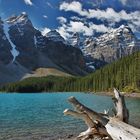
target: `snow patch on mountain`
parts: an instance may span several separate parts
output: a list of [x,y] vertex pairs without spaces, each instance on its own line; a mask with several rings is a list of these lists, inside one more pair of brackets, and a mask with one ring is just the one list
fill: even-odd
[[86,66],[92,69],[92,70],[96,70],[95,65],[94,67],[94,62],[89,62],[85,64],[87,65]]
[[37,46],[37,39],[35,35],[34,36],[34,42],[36,48]]
[[96,70],[95,66],[91,65],[88,66],[88,67],[94,70]]
[[11,40],[8,32],[9,30],[9,26],[7,22],[5,21],[3,25],[4,29],[4,34],[5,32],[6,37],[11,45],[12,47],[11,54],[12,52],[13,58],[12,62],[14,62],[16,58],[19,54],[19,52],[20,51],[16,50],[16,46],[15,45]]

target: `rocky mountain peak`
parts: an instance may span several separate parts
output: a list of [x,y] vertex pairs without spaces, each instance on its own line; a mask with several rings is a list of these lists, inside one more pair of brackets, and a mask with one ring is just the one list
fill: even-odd
[[[50,68],[56,68],[63,71],[76,75],[83,75],[90,71],[96,70],[104,65],[120,58],[123,56],[130,54],[135,51],[139,50],[140,43],[133,33],[130,27],[124,25],[116,29],[114,29],[96,38],[93,37],[83,38],[77,33],[72,34],[71,38],[68,39],[69,43],[65,41],[65,39],[61,36],[57,30],[53,30],[47,33],[44,37],[39,30],[35,29],[27,14],[23,12],[20,16],[14,16],[2,21],[0,18],[0,65],[16,64],[17,63],[24,67],[26,69],[32,72],[34,70],[41,67]],[[83,53],[79,50],[82,49]],[[84,57],[83,55],[84,52]]]
[[57,42],[61,42],[66,43],[64,38],[60,35],[60,33],[55,30],[52,30],[45,35],[47,38],[49,40]]
[[114,29],[102,35],[95,39],[89,39],[85,41],[84,54],[87,55],[91,55],[92,57],[106,62],[109,63],[122,57],[123,56],[130,54],[135,51],[139,50],[140,48],[140,44],[138,40],[134,34],[129,26],[128,26],[123,25],[118,28]]
[[[108,35],[111,39],[112,36],[112,38],[116,36],[119,36],[117,37],[121,36],[122,38],[122,36],[127,37],[129,35],[135,38],[135,36],[130,27],[125,25],[121,25],[119,28],[115,29],[113,29],[107,33],[103,35],[102,37],[104,37],[104,35]],[[111,36],[109,36],[109,35],[110,35]]]
[[8,24],[20,24],[18,23],[27,24],[25,23],[30,22],[31,24],[31,22],[28,17],[28,15],[24,12],[22,12],[21,15],[16,16],[16,15],[11,16],[11,17],[6,20]]
[[9,41],[8,40],[8,39],[5,33],[4,27],[4,23],[0,17],[0,64],[7,64],[11,62],[13,58],[11,51],[12,48]]
[[61,36],[60,33],[55,30],[53,30],[49,31],[46,35],[47,36]]
[[116,29],[118,31],[129,32],[133,33],[132,32],[131,28],[127,25],[121,25],[120,27]]
[[83,55],[81,51],[78,48],[70,47],[66,44],[64,38],[55,30],[50,31],[46,36],[43,36],[39,30],[35,29],[27,14],[25,13],[20,14],[22,15],[16,16],[12,16],[6,20],[0,21],[0,50],[1,48],[0,55],[0,64],[4,65],[10,65],[8,64],[14,65],[19,64],[29,71],[31,71],[31,72],[36,69],[41,67],[46,68],[54,68],[76,75],[82,75],[86,74],[86,67]]
[[28,15],[24,12],[17,16],[12,16],[6,20],[4,20],[3,25],[3,29],[6,40],[6,43],[7,41],[11,48],[11,50],[10,51],[13,57],[13,60],[10,62],[14,62],[18,61],[21,64],[30,68],[34,67],[35,63],[36,60],[34,58],[30,57],[31,55],[35,57],[37,57],[37,52],[35,49],[35,33],[36,31],[32,23],[28,17]]
[[69,39],[70,46],[71,45],[74,47],[79,47],[80,43],[80,37],[79,33],[75,32],[77,33],[74,33]]

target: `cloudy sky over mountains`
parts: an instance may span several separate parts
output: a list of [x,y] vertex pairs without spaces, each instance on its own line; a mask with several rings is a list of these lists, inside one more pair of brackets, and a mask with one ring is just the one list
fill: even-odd
[[102,33],[106,32],[110,29],[118,27],[123,24],[128,25],[129,25],[138,37],[140,38],[140,0],[9,0],[0,0],[0,16],[1,16],[3,20],[10,16],[15,14],[17,15],[24,11],[28,14],[34,25],[36,27],[43,31],[44,34],[50,30],[53,29],[57,29],[61,35],[65,38],[68,38],[72,32],[78,32],[84,34],[85,36],[89,36],[94,35],[95,31],[97,33]]

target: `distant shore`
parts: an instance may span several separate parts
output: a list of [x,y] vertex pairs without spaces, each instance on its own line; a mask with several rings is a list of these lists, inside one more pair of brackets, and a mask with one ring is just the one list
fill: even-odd
[[[120,92],[126,97],[139,98],[140,98],[140,93],[128,93]],[[114,93],[112,92],[97,92],[93,94],[97,95],[110,96],[114,96]]]
[[[106,92],[102,91],[104,92],[83,92],[81,93],[86,93],[95,95],[106,96],[114,96],[114,93],[112,92]],[[140,98],[140,93],[127,93],[121,92],[125,97],[136,98]],[[56,93],[64,93],[62,92],[48,92],[49,93],[53,93],[51,94]],[[5,92],[0,91],[0,94],[5,93],[6,95],[7,92]],[[36,92],[38,93],[47,93],[47,92]],[[7,93],[12,93],[10,94],[15,93],[17,92],[9,92]],[[31,92],[29,93],[28,94],[32,93],[30,94],[35,93],[37,93],[35,92]],[[22,93],[18,93],[19,94],[23,94],[24,92]],[[25,92],[25,93],[26,93],[27,92]]]

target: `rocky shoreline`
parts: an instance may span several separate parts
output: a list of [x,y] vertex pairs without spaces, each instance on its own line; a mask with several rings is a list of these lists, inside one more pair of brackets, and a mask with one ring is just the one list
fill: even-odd
[[[125,97],[138,98],[140,98],[140,93],[129,93],[121,92]],[[92,94],[103,96],[114,96],[113,92],[97,92],[95,93]]]

